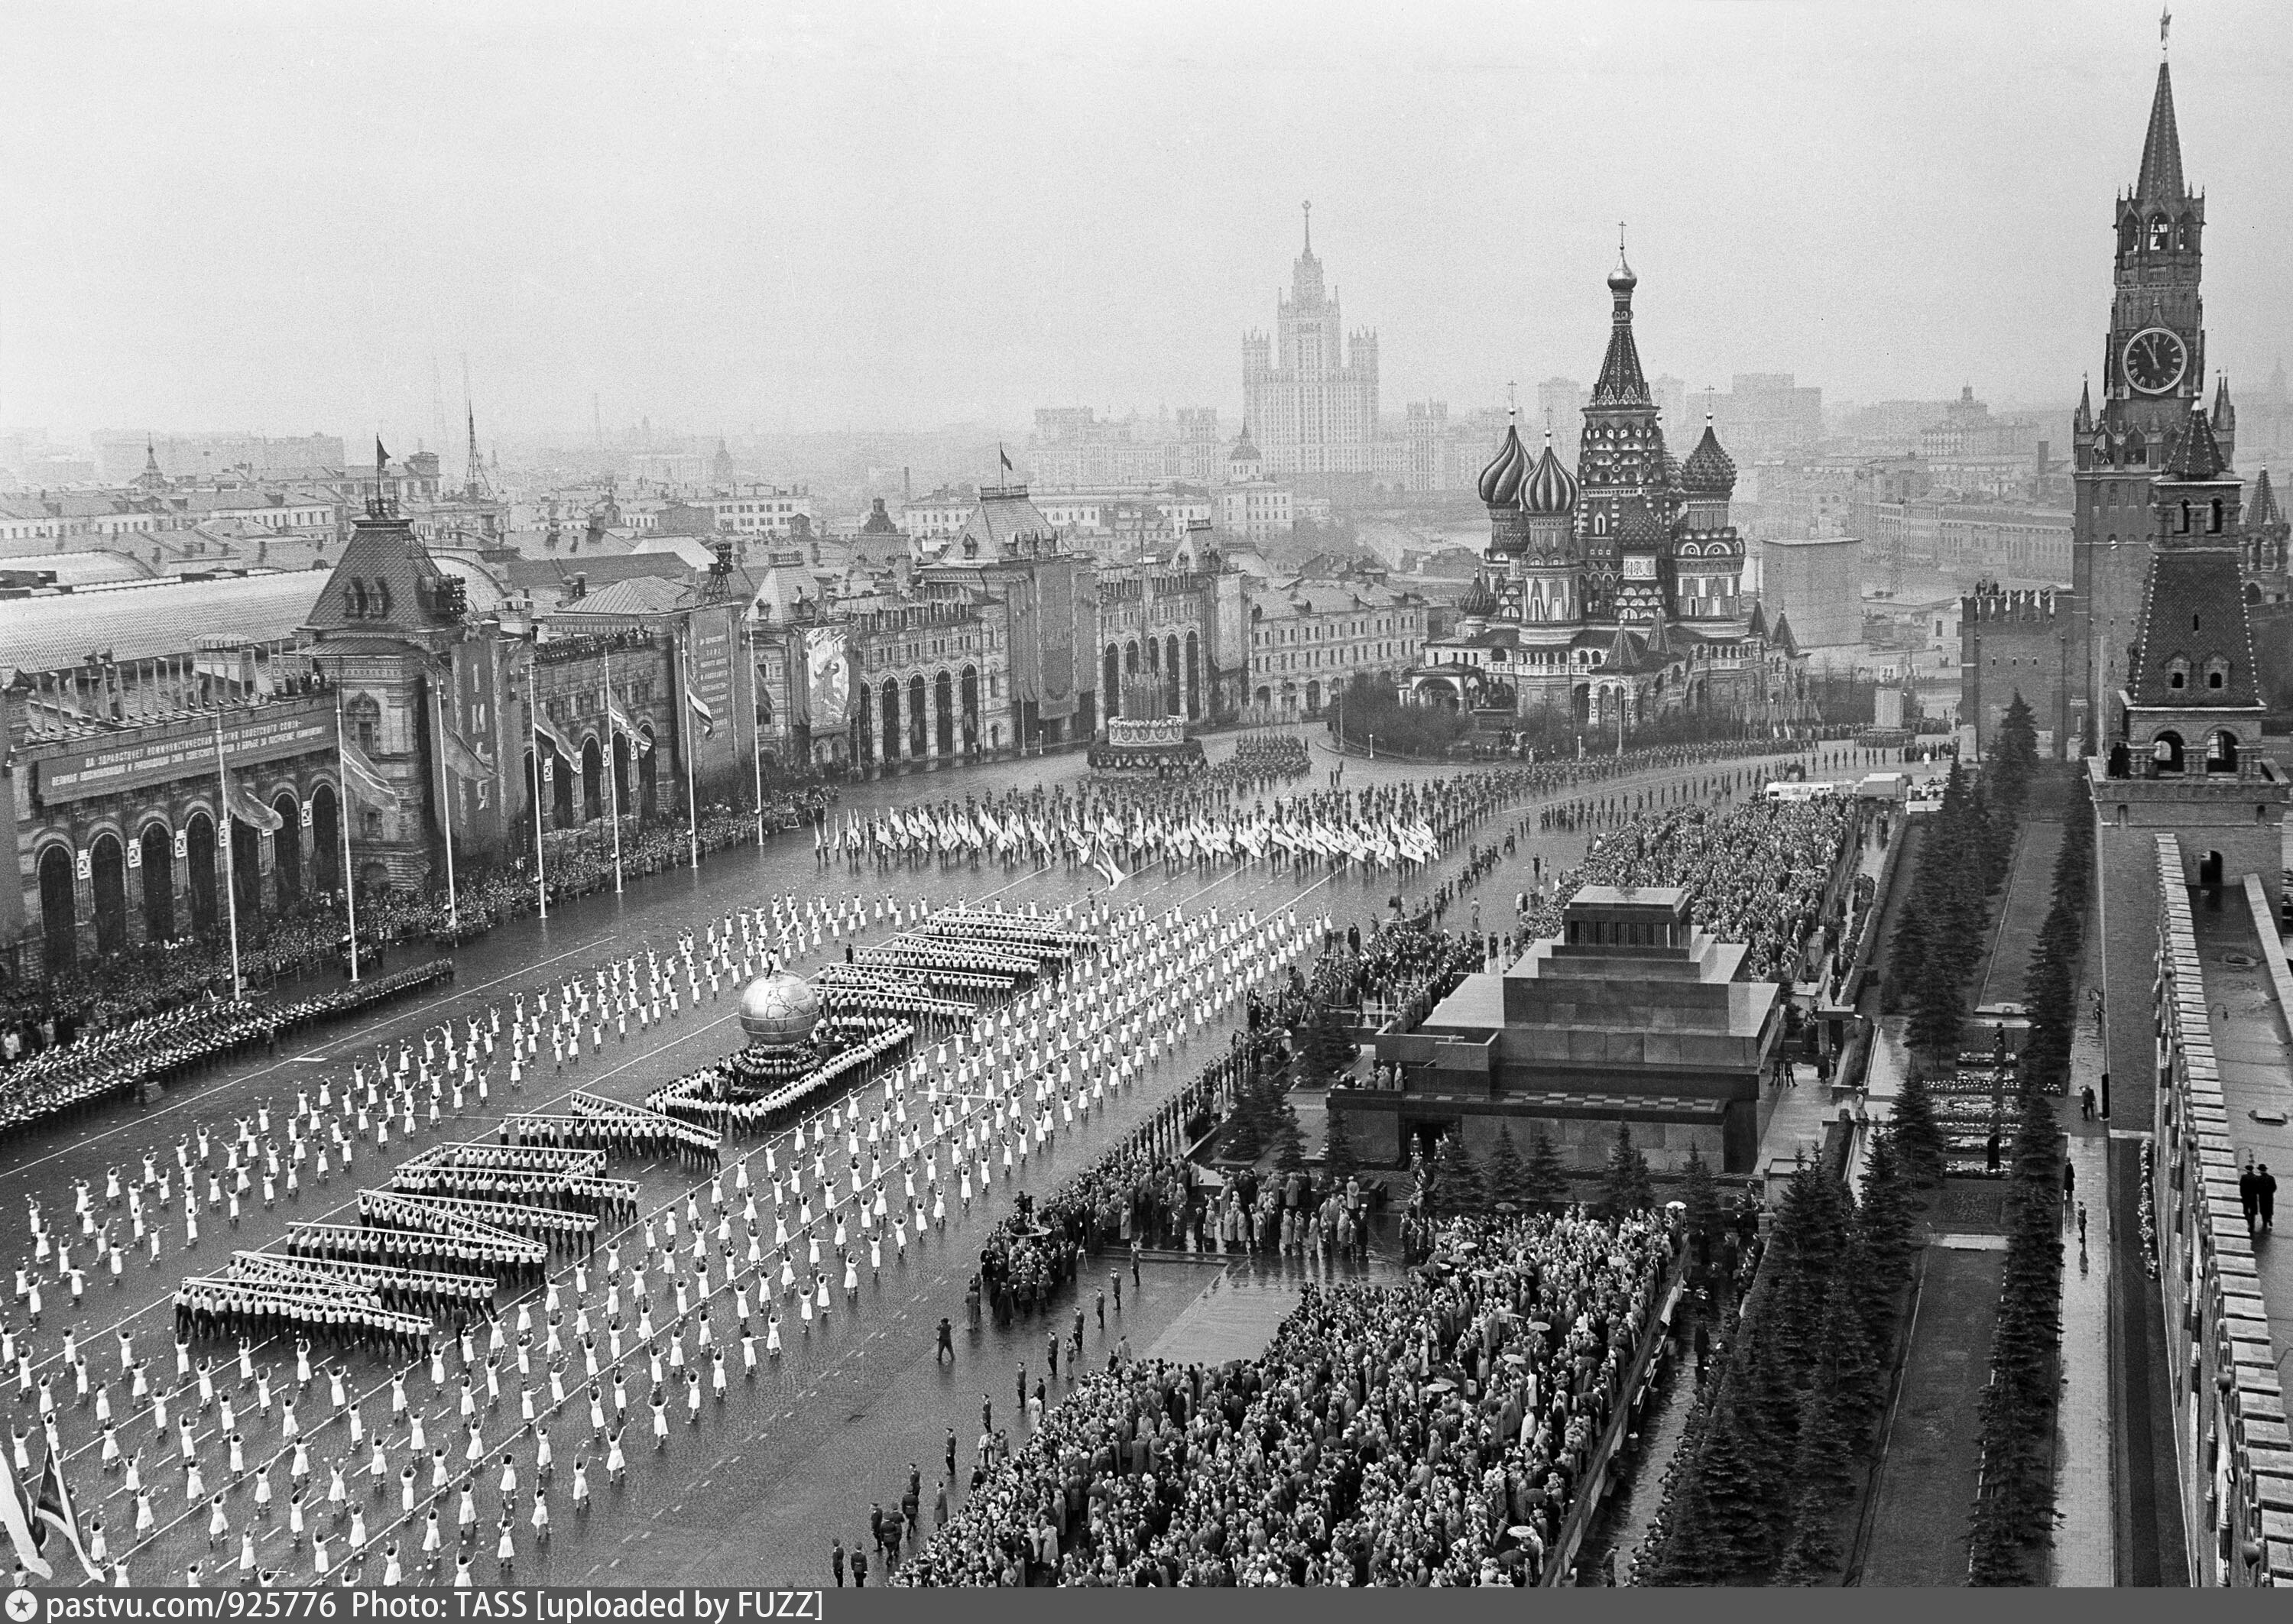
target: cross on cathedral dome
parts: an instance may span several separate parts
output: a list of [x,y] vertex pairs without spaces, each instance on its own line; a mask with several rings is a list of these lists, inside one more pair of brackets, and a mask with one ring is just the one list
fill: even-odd
[[1567,514],[1574,510],[1578,493],[1578,481],[1561,463],[1553,450],[1551,430],[1547,429],[1543,451],[1523,489],[1523,507],[1531,514],[1549,516]]
[[1498,452],[1483,471],[1479,481],[1479,494],[1483,503],[1493,509],[1514,506],[1529,464],[1514,424],[1509,423]]

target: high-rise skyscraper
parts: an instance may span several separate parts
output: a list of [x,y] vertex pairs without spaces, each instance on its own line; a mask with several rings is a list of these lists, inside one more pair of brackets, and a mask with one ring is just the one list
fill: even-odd
[[1244,424],[1263,453],[1265,472],[1269,477],[1368,476],[1373,473],[1378,419],[1378,356],[1375,333],[1365,328],[1344,335],[1336,291],[1325,286],[1323,269],[1310,245],[1310,209],[1307,204],[1305,247],[1294,263],[1292,292],[1278,298],[1275,336],[1253,330],[1244,339]]

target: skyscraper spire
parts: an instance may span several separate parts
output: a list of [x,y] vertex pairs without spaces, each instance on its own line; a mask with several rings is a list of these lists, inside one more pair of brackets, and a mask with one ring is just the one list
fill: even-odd
[[2160,61],[2135,194],[2137,200],[2179,204],[2186,196],[2168,64]]
[[1301,208],[1304,222],[1304,254],[1310,258],[1312,254],[1310,230],[1310,199],[1301,203]]

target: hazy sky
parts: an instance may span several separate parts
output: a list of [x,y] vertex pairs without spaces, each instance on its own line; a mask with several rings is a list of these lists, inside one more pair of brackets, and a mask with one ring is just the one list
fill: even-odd
[[[1025,423],[1038,404],[1240,406],[1240,335],[1270,324],[1312,198],[1316,246],[1354,325],[1379,330],[1385,408],[1432,395],[1461,411],[1556,373],[1589,380],[1602,350],[1617,221],[1628,221],[1646,364],[1699,388],[1739,370],[1792,370],[1836,400],[1979,393],[2068,402],[2099,357],[2107,310],[2111,198],[2133,181],[2159,54],[2156,0],[1570,4],[1145,0],[967,4],[264,4],[0,0],[8,96],[0,117],[0,204],[13,241],[0,276],[0,423],[55,429],[231,427],[431,438],[433,365],[456,416],[466,351],[483,429],[520,435],[587,425],[593,392],[608,420],[732,431]],[[2186,169],[2207,191],[2209,361],[2255,388],[2292,344],[2292,6],[2277,0],[2182,0],[2172,56]]]

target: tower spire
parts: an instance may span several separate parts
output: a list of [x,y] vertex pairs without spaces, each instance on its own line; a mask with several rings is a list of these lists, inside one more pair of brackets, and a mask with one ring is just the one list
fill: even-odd
[[2138,200],[2179,204],[2186,195],[2168,63],[2161,60],[2158,73],[2151,113],[2146,131],[2135,195]]
[[1619,225],[1619,262],[1607,280],[1613,298],[1611,338],[1592,396],[1594,404],[1651,405],[1633,331],[1632,297],[1638,280],[1624,256],[1623,223]]
[[1312,253],[1310,231],[1310,199],[1300,203],[1304,223],[1304,255],[1310,257]]

